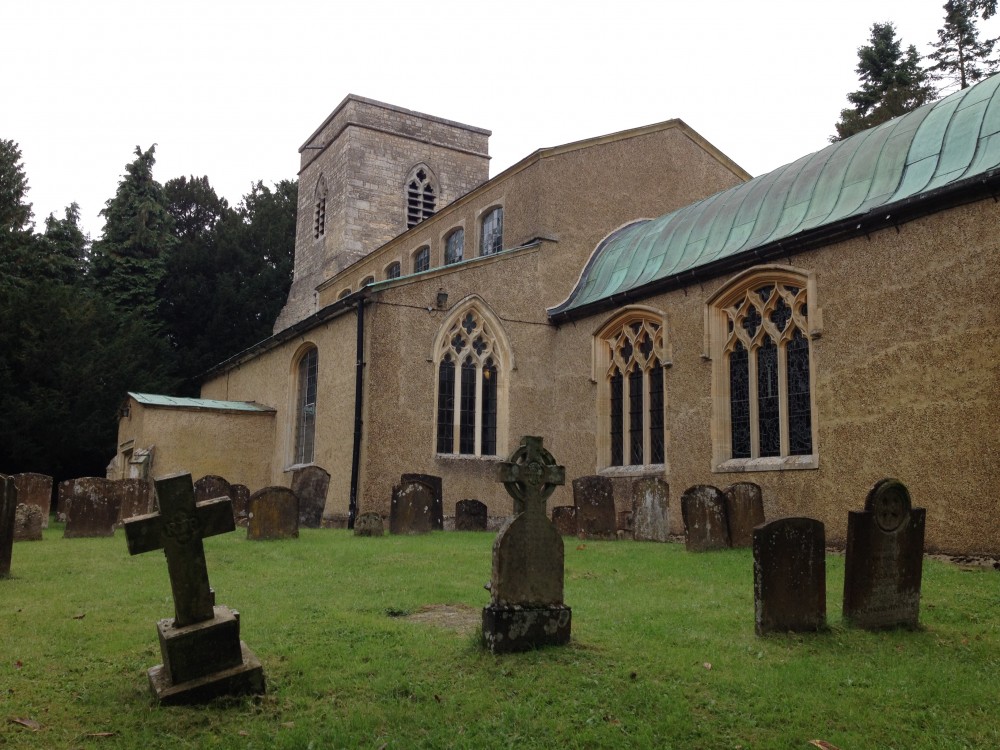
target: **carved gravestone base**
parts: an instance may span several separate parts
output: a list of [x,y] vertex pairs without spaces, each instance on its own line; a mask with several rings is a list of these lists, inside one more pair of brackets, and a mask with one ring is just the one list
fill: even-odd
[[527,651],[545,646],[564,645],[569,643],[571,635],[571,608],[564,605],[553,605],[545,607],[501,606],[492,604],[484,607],[482,625],[484,647],[494,653],[510,653]]
[[212,619],[181,627],[175,627],[173,618],[158,621],[158,631],[163,663],[148,669],[150,688],[157,700],[163,705],[202,703],[216,697],[226,695],[264,694],[265,690],[263,670],[259,660],[239,637],[239,613],[224,606],[214,606],[215,615]]

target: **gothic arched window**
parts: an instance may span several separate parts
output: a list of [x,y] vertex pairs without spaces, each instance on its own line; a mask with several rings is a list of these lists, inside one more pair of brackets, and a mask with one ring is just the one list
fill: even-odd
[[429,246],[423,246],[416,251],[413,256],[413,271],[416,273],[429,270],[430,266],[430,250]]
[[458,228],[447,235],[445,242],[445,265],[461,262],[464,256],[464,229]]
[[483,218],[481,224],[481,232],[480,255],[485,256],[501,252],[503,241],[503,208],[498,206],[489,211]]
[[505,449],[505,441],[500,432],[506,410],[506,381],[510,368],[509,347],[498,319],[486,312],[484,307],[474,302],[463,306],[449,318],[439,333],[435,347],[436,386],[435,453],[486,456],[500,455]]
[[318,373],[318,350],[313,345],[302,353],[295,368],[296,378],[296,397],[294,449],[294,464],[313,463],[315,455],[315,432]]
[[810,297],[816,295],[810,275],[782,266],[768,266],[741,274],[709,299],[713,368],[714,461],[717,470],[755,468],[813,468],[817,465],[813,400],[813,368],[810,339],[819,332],[819,310],[810,309]]
[[412,228],[422,221],[434,215],[437,203],[437,190],[434,178],[429,168],[421,164],[414,168],[407,179],[406,186],[406,210],[407,228]]

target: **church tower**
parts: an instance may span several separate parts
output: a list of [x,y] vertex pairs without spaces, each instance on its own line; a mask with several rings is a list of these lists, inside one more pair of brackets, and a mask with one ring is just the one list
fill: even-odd
[[301,147],[293,282],[285,305],[274,325],[275,334],[312,314],[317,310],[316,286],[489,179],[489,131],[349,94]]

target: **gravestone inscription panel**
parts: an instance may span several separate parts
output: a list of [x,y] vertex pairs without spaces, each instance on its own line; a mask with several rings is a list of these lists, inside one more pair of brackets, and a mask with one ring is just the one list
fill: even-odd
[[616,539],[618,526],[612,479],[604,476],[592,475],[575,478],[572,484],[578,534],[581,538],[611,540]]
[[751,482],[740,482],[729,486],[723,491],[726,503],[726,513],[731,546],[735,548],[752,547],[752,529],[765,521],[763,507],[762,492],[760,486]]
[[52,494],[53,480],[51,476],[35,473],[23,473],[12,475],[18,490],[19,503],[37,506],[41,513],[43,528],[48,528],[49,515],[52,501]]
[[291,488],[299,499],[299,526],[306,528],[320,528],[323,514],[325,508],[330,479],[330,474],[319,466],[311,465],[295,470],[292,475]]
[[845,564],[843,618],[853,626],[868,629],[900,627],[917,628],[919,617],[926,510],[922,508],[913,508],[908,489],[896,479],[883,479],[868,493],[864,511],[849,511]]
[[686,550],[693,552],[700,552],[730,548],[730,543],[726,510],[726,499],[722,492],[712,485],[696,485],[685,491],[681,499],[681,508],[685,534]]
[[298,497],[290,488],[279,486],[272,486],[257,491],[251,497],[247,538],[254,541],[297,538],[299,534],[299,510]]
[[569,642],[571,627],[571,609],[563,603],[564,569],[564,551],[562,538],[546,515],[546,501],[556,487],[565,482],[565,471],[543,447],[541,437],[523,437],[520,445],[498,469],[498,477],[520,511],[505,524],[494,541],[492,574],[490,584],[491,602],[483,611],[483,645],[494,653],[525,651],[547,645],[562,645]]
[[804,631],[817,631],[825,628],[826,620],[825,557],[825,530],[822,522],[807,518],[782,518],[759,526],[753,530],[755,629],[758,636],[773,632]]
[[190,474],[177,474],[157,479],[155,483],[159,512],[131,518],[125,522],[126,541],[131,555],[162,549],[166,558],[176,616],[160,620],[157,625],[163,663],[148,669],[150,689],[160,704],[201,703],[221,695],[262,694],[265,690],[264,675],[259,660],[240,638],[240,616],[238,611],[215,604],[215,594],[209,583],[203,541],[204,537],[232,531],[235,527],[230,499],[223,497],[197,503]]

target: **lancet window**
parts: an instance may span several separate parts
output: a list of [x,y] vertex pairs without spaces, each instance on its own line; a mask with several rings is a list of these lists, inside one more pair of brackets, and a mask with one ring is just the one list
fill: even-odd
[[297,389],[296,394],[295,454],[293,463],[300,464],[314,462],[316,413],[318,384],[318,350],[312,346],[300,356],[296,368]]
[[407,228],[412,228],[422,221],[434,215],[437,202],[437,192],[432,175],[426,167],[418,166],[411,174],[406,186]]

